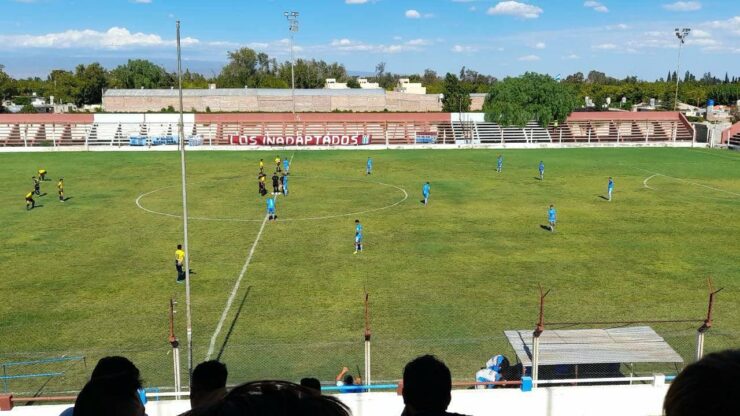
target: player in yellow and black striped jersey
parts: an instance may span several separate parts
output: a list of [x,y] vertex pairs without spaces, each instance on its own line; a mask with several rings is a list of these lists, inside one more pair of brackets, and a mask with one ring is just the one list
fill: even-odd
[[35,191],[30,191],[32,192],[27,193],[25,197],[26,205],[26,209],[29,210],[35,208],[35,202],[33,198],[34,192]]
[[60,178],[57,185],[58,191],[59,200],[62,202],[66,201],[65,200],[64,195],[64,179],[62,178]]

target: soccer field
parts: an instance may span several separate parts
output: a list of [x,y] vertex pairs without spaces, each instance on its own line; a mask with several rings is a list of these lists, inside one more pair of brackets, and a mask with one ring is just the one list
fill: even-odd
[[[538,284],[549,290],[546,313],[549,322],[704,318],[707,301],[706,277],[725,290],[718,295],[714,327],[706,338],[707,351],[740,346],[740,154],[722,150],[636,149],[190,152],[188,160],[194,361],[204,361],[210,348],[229,366],[231,383],[260,378],[299,379],[308,375],[331,381],[343,364],[354,370],[363,363],[364,290],[370,292],[374,381],[399,379],[404,364],[418,354],[432,352],[448,362],[456,380],[472,380],[474,372],[492,355],[504,352],[512,358],[502,331],[509,329],[533,329],[537,318]],[[83,355],[87,366],[77,361],[13,368],[14,373],[65,372],[65,376],[11,381],[10,390],[47,392],[80,389],[96,360],[104,355],[125,354],[139,366],[147,386],[172,386],[172,358],[167,340],[169,298],[177,299],[176,332],[185,346],[185,287],[175,283],[174,250],[182,238],[179,153],[172,152],[49,153],[0,154],[0,271],[0,363]],[[277,197],[278,221],[264,224],[265,202],[257,193],[258,160],[263,157],[269,169],[276,154],[291,158],[290,195]],[[696,324],[653,326],[686,360],[691,357]],[[43,183],[39,207],[26,213],[23,197],[31,188],[31,176],[43,166],[52,180]],[[354,219],[364,224],[365,252],[353,255]],[[550,203],[558,210],[557,232],[543,229]],[[55,183],[63,175],[69,201],[57,201]],[[604,199],[608,176],[614,177],[616,188],[611,203]],[[429,207],[420,203],[423,182],[432,183]],[[373,176],[364,175],[367,156],[374,158]],[[496,173],[496,155],[504,154],[503,173]],[[544,181],[537,179],[540,159],[546,166]]]

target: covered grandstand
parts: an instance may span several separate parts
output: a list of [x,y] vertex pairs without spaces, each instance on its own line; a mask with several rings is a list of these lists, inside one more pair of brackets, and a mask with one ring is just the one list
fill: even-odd
[[[695,131],[688,121],[680,112],[577,112],[570,115],[565,123],[542,128],[533,121],[523,127],[505,127],[484,120],[484,113],[306,113],[294,115],[290,113],[189,113],[184,115],[184,132],[191,145],[220,146],[233,145],[242,142],[233,138],[256,137],[354,136],[364,136],[364,144],[385,146],[474,144],[497,146],[599,145],[690,144],[695,141]],[[134,144],[150,144],[169,143],[165,140],[152,140],[165,137],[177,139],[178,114],[166,113],[141,113],[133,114],[0,114],[0,147],[127,147]],[[142,139],[135,143],[132,138]]]

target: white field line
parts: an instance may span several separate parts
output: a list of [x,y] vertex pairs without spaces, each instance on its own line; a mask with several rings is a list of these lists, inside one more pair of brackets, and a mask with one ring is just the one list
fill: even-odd
[[[211,338],[206,358],[206,361],[210,360],[215,348],[216,340],[222,329],[225,321],[235,298],[241,284],[242,280],[246,273],[253,257],[257,245],[263,233],[264,229],[269,217],[270,216],[266,213],[261,225],[260,229],[252,245],[246,260],[237,279],[231,292],[216,328]],[[290,159],[289,165],[292,165],[294,154],[293,152]],[[276,202],[279,193],[274,195],[275,200]]]
[[[397,189],[404,194],[404,197],[395,203],[386,206],[360,211],[347,213],[313,217],[291,218],[283,218],[280,222],[293,221],[308,221],[321,220],[360,215],[392,208],[402,203],[408,199],[409,195],[405,189],[395,185],[378,182],[359,180],[355,180],[358,182],[363,182],[375,184]],[[175,186],[169,186],[150,191],[139,195],[135,201],[136,205],[141,209],[152,214],[165,216],[175,218],[182,218],[182,215],[173,214],[151,210],[142,205],[140,201],[147,196]],[[213,221],[236,222],[257,222],[262,221],[259,219],[222,218],[212,217],[207,217],[193,216],[189,215],[189,220]],[[293,176],[299,178],[314,179],[320,177],[300,176]]]
[[682,178],[674,177],[660,173],[652,172],[645,170],[646,171],[654,174],[653,175],[645,179],[643,183],[645,187],[651,189],[655,189],[646,184],[648,181],[656,176],[661,176],[678,181],[712,190],[736,196],[740,196],[740,193],[729,191],[723,189],[717,188],[699,183],[690,181]]

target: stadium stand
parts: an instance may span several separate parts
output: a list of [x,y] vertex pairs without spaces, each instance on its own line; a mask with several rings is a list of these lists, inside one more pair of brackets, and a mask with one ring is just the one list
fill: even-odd
[[727,145],[732,148],[740,148],[740,122],[733,125],[722,133],[722,143]]
[[[185,114],[184,127],[186,138],[197,136],[199,140],[193,143],[213,146],[230,145],[232,136],[245,137],[253,136],[276,137],[343,135],[368,137],[370,144],[391,146],[418,144],[545,144],[654,143],[693,142],[695,132],[692,126],[683,115],[677,112],[577,112],[570,115],[565,123],[543,128],[533,121],[522,127],[503,127],[495,123],[485,122],[482,113],[308,113],[294,115],[290,113],[207,113]],[[133,137],[138,145],[176,143],[179,115],[169,113],[157,114],[0,114],[0,147],[47,146],[129,146]],[[726,140],[740,146],[740,127],[733,126],[732,135],[728,129]]]

